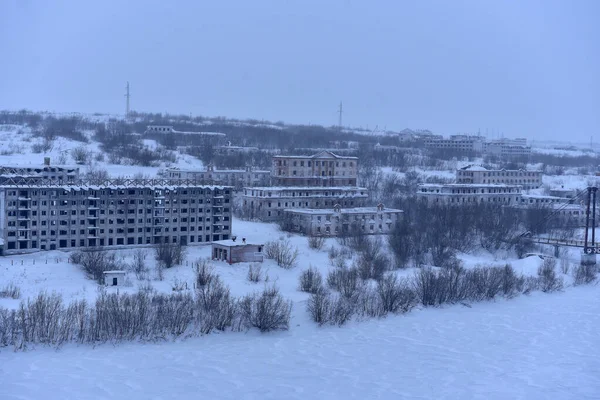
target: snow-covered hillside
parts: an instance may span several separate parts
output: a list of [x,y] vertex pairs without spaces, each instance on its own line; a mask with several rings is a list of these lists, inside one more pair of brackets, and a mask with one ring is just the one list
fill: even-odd
[[600,352],[597,345],[597,333],[600,329],[600,292],[597,287],[581,287],[550,296],[539,292],[512,300],[427,310],[385,319],[352,324],[343,328],[331,327],[318,328],[305,319],[297,319],[289,332],[262,335],[257,333],[216,335],[174,343],[124,343],[115,347],[107,345],[96,348],[70,345],[60,350],[41,348],[26,352],[0,351],[0,399],[40,399],[45,398],[76,399],[253,399],[534,399],[597,399],[600,388]]

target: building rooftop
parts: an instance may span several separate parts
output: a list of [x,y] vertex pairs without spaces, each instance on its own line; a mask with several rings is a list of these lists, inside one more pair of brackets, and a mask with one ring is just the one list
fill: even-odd
[[242,239],[237,238],[236,240],[229,239],[227,240],[214,241],[211,243],[215,244],[230,247],[242,247],[250,245],[257,246],[261,246],[264,244],[262,243],[258,243],[250,242],[246,241],[245,244]]
[[336,159],[345,159],[358,160],[358,157],[350,156],[341,156],[336,154],[331,151],[329,151],[325,150],[310,156],[292,155],[277,155],[272,157],[275,158],[300,158],[304,159],[309,158],[317,158],[330,157]]
[[521,188],[522,185],[498,184],[492,184],[494,183],[486,184],[478,184],[456,183],[450,183],[448,184],[420,184],[419,187],[427,188],[441,188],[445,187],[456,188]]
[[308,186],[283,186],[279,187],[275,186],[271,187],[246,187],[245,189],[251,190],[266,191],[278,191],[282,190],[305,191],[330,191],[334,190],[349,191],[367,191],[367,189],[363,187],[348,186],[334,187]]
[[193,180],[155,179],[117,179],[95,180],[76,180],[64,182],[64,181],[46,179],[33,181],[29,179],[20,179],[9,179],[1,184],[0,188],[61,188],[71,190],[94,189],[101,189],[112,188],[116,189],[145,188],[175,189],[185,187],[192,187],[204,189],[221,189],[232,188],[229,186],[207,185],[198,184]]
[[373,213],[384,212],[399,213],[403,213],[404,211],[399,209],[385,208],[378,210],[378,207],[356,207],[354,208],[339,208],[337,212],[335,209],[325,209],[303,208],[292,208],[284,209],[284,211],[291,212],[299,214],[332,215],[337,214],[358,214]]

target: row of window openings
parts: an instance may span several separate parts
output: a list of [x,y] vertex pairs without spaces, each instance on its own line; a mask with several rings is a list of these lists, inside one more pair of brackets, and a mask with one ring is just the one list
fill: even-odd
[[[145,202],[141,199],[137,201],[133,199],[127,200],[122,199],[118,200],[109,200],[108,205],[112,206],[129,204],[130,205],[134,205],[136,204],[141,205],[145,204],[150,205],[165,205],[188,204],[188,199],[182,199],[178,203],[178,199],[168,200],[148,200]],[[49,200],[51,201],[43,200],[39,202],[41,206],[69,206],[67,205],[76,206],[78,205],[83,206],[97,207],[98,205],[96,200],[70,200],[72,201],[64,200]],[[18,203],[20,207],[28,207],[27,201],[22,200],[20,201],[8,201],[7,204],[11,207],[16,207]],[[34,200],[30,202],[32,206],[38,206],[38,200]],[[106,200],[101,200],[100,205],[104,206],[108,203]],[[190,204],[196,204],[196,199],[191,199]],[[203,200],[199,199],[197,204],[203,204]],[[211,199],[207,199],[206,203],[211,205]],[[224,199],[224,203],[229,203],[229,199]],[[213,203],[216,205],[222,204],[220,202]]]
[[[306,197],[311,197],[315,195],[321,195],[320,193],[313,193],[312,196],[309,192],[298,192],[295,191],[291,192],[291,197]],[[324,196],[339,196],[344,194],[342,193],[336,193],[332,191],[324,191],[322,195]],[[264,191],[256,191],[256,196],[263,196]],[[265,192],[267,193],[267,197],[272,197],[272,192]],[[255,196],[255,192],[254,190],[250,190],[251,194],[251,196]],[[248,195],[248,190],[244,190],[244,195]],[[364,195],[364,191],[360,191],[360,195]]]
[[[53,196],[62,195],[66,196],[75,195],[85,196],[112,195],[118,194],[119,195],[152,195],[156,196],[171,195],[199,195],[216,196],[230,193],[229,189],[226,189],[221,192],[216,188],[213,192],[209,189],[203,190],[183,190],[180,192],[168,189],[164,190],[140,190],[130,189],[126,190],[122,189],[105,189],[107,190],[72,191],[64,190],[60,191],[54,190],[40,190],[41,195],[45,197],[49,193]],[[38,196],[38,190],[33,190],[30,192],[26,190],[15,191],[17,190],[8,191],[8,196],[17,196],[17,194],[22,197],[34,196]]]
[[[196,208],[189,209],[183,208],[181,209],[174,209],[154,210],[154,216],[173,214],[196,214]],[[56,215],[65,216],[70,214],[68,210],[42,210],[39,211],[41,216],[58,216]],[[16,210],[10,210],[6,212],[8,217],[13,217],[17,216],[25,218],[29,217],[26,211],[20,211],[18,215]],[[87,216],[97,217],[96,210],[88,210]],[[210,214],[212,210],[208,209],[198,209],[198,213]],[[127,209],[127,214],[132,215],[136,214],[136,209]],[[125,210],[119,209],[116,213],[118,215],[126,215]],[[34,217],[38,215],[38,210],[32,210],[30,215]],[[106,210],[99,210],[99,215],[107,215]],[[137,209],[137,214],[144,214],[144,209]],[[86,210],[79,210],[79,215],[86,215]],[[108,210],[108,215],[113,215],[115,214],[115,210]],[[146,214],[153,214],[152,209],[146,209]],[[77,215],[77,210],[71,210],[70,215]],[[223,213],[229,213],[229,208],[224,208]]]
[[[156,225],[161,224],[178,223],[178,218],[154,218],[156,219],[147,218],[145,223],[150,224],[154,223]],[[128,224],[135,224],[136,222],[134,218],[130,218],[125,221],[125,219],[117,218],[116,220],[112,219],[108,219],[108,224],[111,225],[116,223],[117,225]],[[54,220],[49,221],[44,220],[39,222],[41,226],[45,226],[49,225],[56,226],[58,221]],[[95,226],[95,222],[92,222],[84,220],[79,220],[79,225]],[[223,221],[226,222],[230,220],[229,216],[222,217],[215,217],[215,222],[219,222]],[[17,227],[17,221],[7,221],[7,227]],[[198,223],[211,221],[211,217],[202,218],[198,217]],[[65,226],[69,225],[69,221],[65,220],[61,220],[57,225]],[[18,225],[20,227],[28,227],[28,221],[20,221]],[[180,219],[179,223],[188,223],[188,217],[184,217]],[[144,224],[144,219],[142,218],[137,218],[137,224]],[[99,219],[99,225],[105,225],[107,220],[103,219]],[[189,223],[196,223],[196,217],[189,218]],[[77,225],[77,220],[71,220],[70,222],[71,226]],[[37,226],[37,221],[31,221],[31,226]]]
[[[289,207],[290,203],[292,208],[296,206],[296,202],[284,202],[284,207]],[[336,202],[332,201],[331,202],[327,201],[324,201],[324,205],[327,206],[331,203],[332,207]],[[319,207],[321,203],[317,201],[315,204],[315,207]],[[267,204],[270,209],[272,206],[272,202],[268,202]],[[282,207],[282,203],[278,201],[277,206],[278,207]],[[350,206],[354,206],[354,201],[350,201],[349,204]],[[305,202],[305,207],[309,207],[309,202]],[[297,202],[298,206],[302,206],[302,202]],[[349,202],[344,202],[344,205],[347,206]]]
[[[329,164],[329,167],[333,167],[335,162],[331,161],[315,161],[315,166],[321,166],[325,167]],[[298,166],[298,162],[301,167],[305,166],[305,161],[300,160],[302,161],[293,161],[293,163],[292,163],[294,167]],[[287,166],[287,160],[278,160],[278,166]],[[334,166],[339,167],[340,166],[340,162],[336,161]],[[311,161],[307,161],[307,166],[311,168]],[[354,162],[349,162],[349,166],[352,167],[354,166]],[[346,161],[342,162],[342,167],[346,167]]]
[[[137,237],[137,243],[134,237],[126,238],[109,238],[106,242],[104,238],[94,239],[87,239],[88,243],[87,246],[104,246],[107,241],[108,246],[119,245],[152,244],[152,237],[147,236],[145,240],[141,237]],[[203,242],[203,235],[190,235],[188,240],[188,236],[172,236],[170,241],[169,236],[165,236],[160,239],[160,241],[164,242],[178,243],[178,241],[188,243]],[[59,248],[63,248],[70,247],[67,245],[69,242],[71,247],[86,247],[86,239],[79,239],[79,246],[76,239],[71,239],[70,241],[63,239],[59,241]],[[7,244],[7,249],[12,250],[17,248],[17,244],[13,241],[9,241]],[[33,240],[30,248],[34,249],[38,249],[38,242]],[[20,242],[19,249],[27,249],[27,242]],[[204,242],[210,242],[211,240],[210,235],[204,235]],[[223,240],[229,239],[229,235],[223,234],[222,236]],[[56,247],[55,243],[50,245],[50,250],[54,250]],[[41,244],[40,248],[46,251],[46,244]],[[214,240],[218,240],[220,235],[215,235]],[[154,243],[160,242],[154,239]]]
[[[169,227],[164,228],[153,228],[147,227],[145,228],[137,228],[137,233],[152,233],[156,234],[164,232],[188,232],[187,227],[180,227],[180,230],[176,226],[169,230]],[[136,228],[127,228],[127,231],[123,228],[118,228],[116,229],[108,229],[108,234],[115,234],[136,233]],[[9,231],[7,234],[8,237],[13,237],[28,238],[29,236],[27,231],[18,231],[18,235],[16,231]],[[77,230],[65,230],[59,230],[58,235],[62,236],[69,235],[77,235]],[[212,230],[215,232],[221,232],[229,229],[229,225],[225,225],[221,228],[216,228]],[[96,229],[89,229],[88,235],[92,236],[96,236]],[[48,236],[48,230],[40,230],[40,236]],[[55,230],[50,230],[49,236],[56,236],[58,232]],[[31,237],[37,237],[39,232],[35,230],[31,232]],[[86,229],[79,229],[79,235],[86,235]],[[107,230],[103,229],[99,229],[99,234],[105,234]],[[195,231],[195,227],[193,225],[189,230],[190,232]],[[210,227],[206,227],[203,231],[211,231]],[[198,226],[198,231],[202,231],[202,227]]]
[[[328,225],[324,230],[326,233],[330,233],[331,229]],[[370,231],[374,231],[375,227],[374,225],[370,225],[369,228]],[[378,224],[378,229],[381,231],[383,228],[382,224]],[[387,223],[387,230],[391,229],[391,223]],[[335,233],[339,233],[339,227],[335,226]],[[317,227],[317,232],[320,233],[322,232],[321,227]],[[364,231],[367,229],[364,225],[360,228]]]

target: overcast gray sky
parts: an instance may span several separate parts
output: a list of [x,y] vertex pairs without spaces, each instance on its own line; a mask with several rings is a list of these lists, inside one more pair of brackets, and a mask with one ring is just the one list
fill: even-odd
[[0,0],[0,109],[14,109],[124,113],[124,82],[131,81],[132,110],[262,119],[300,123],[336,124],[338,102],[344,102],[344,125],[399,130],[405,128],[428,128],[441,135],[462,132],[502,132],[505,136],[587,141],[593,135],[600,137],[600,0],[464,0],[374,1],[332,0],[275,1],[113,0],[87,1],[33,0]]

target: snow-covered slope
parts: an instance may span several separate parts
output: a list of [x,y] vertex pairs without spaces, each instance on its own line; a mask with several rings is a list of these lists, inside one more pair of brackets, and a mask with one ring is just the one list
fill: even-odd
[[21,353],[3,350],[0,354],[0,398],[5,399],[175,399],[448,399],[597,399],[600,392],[600,352],[597,345],[597,333],[600,329],[600,292],[597,287],[581,287],[551,295],[537,293],[511,300],[476,304],[469,308],[458,306],[420,311],[385,319],[352,324],[344,328],[330,327],[318,328],[305,320],[295,320],[290,332],[261,335],[257,333],[216,335],[174,343],[104,345],[97,348],[70,345],[58,352],[47,348]]

